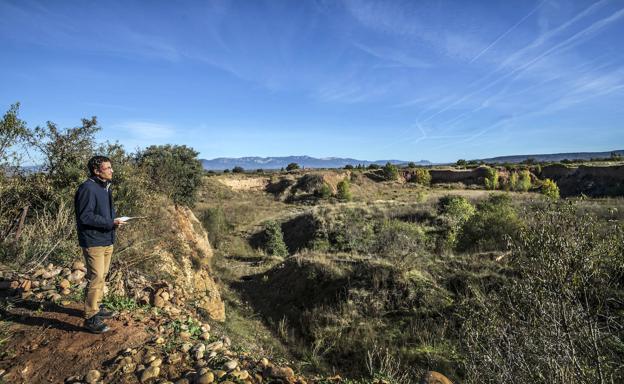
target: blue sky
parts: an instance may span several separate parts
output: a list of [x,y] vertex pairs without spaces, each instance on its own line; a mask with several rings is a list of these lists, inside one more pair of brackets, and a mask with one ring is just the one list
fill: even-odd
[[503,155],[624,149],[624,1],[385,1],[364,0],[330,1],[279,0],[271,1],[52,1],[0,0],[0,107],[5,110],[16,101],[22,102],[21,115],[31,127],[53,121],[65,127],[78,125],[81,117],[97,116],[103,128],[101,139],[118,140],[129,149],[163,143],[186,144],[198,150],[201,158],[298,155],[351,157],[370,160],[383,159],[450,161]]

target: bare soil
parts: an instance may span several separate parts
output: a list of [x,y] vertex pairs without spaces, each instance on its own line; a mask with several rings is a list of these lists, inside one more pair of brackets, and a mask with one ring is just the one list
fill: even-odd
[[86,374],[91,369],[102,370],[121,350],[140,346],[150,337],[146,330],[146,324],[133,319],[128,314],[107,321],[112,330],[106,333],[98,335],[87,332],[83,328],[82,310],[80,304],[72,303],[67,306],[62,306],[50,303],[46,304],[27,300],[15,303],[7,309],[2,310],[2,318],[7,326],[4,337],[8,337],[1,353],[0,368],[7,371],[1,380],[10,383],[62,383],[70,376]]

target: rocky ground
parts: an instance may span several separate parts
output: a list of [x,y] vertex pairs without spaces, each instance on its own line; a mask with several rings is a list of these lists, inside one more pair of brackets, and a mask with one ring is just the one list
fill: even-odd
[[[108,302],[108,306],[119,309],[119,315],[107,321],[113,330],[100,335],[84,332],[80,291],[86,286],[84,264],[75,261],[71,268],[61,268],[51,264],[27,274],[20,274],[4,269],[0,278],[0,382],[15,383],[174,383],[185,384],[214,383],[355,383],[344,379],[338,375],[331,377],[305,377],[297,373],[289,366],[272,361],[267,357],[251,355],[232,343],[227,335],[212,333],[210,322],[205,321],[187,301],[182,290],[168,282],[150,282],[138,275],[122,277],[119,271],[111,273],[110,292],[123,288],[125,295]],[[450,383],[433,372],[422,379],[424,383]],[[384,380],[372,381],[381,384]]]

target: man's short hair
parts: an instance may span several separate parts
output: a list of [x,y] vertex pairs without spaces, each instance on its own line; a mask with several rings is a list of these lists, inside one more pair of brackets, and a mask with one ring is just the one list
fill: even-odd
[[99,170],[102,163],[109,162],[110,164],[111,160],[108,157],[104,156],[95,156],[88,160],[88,168],[90,176],[95,176],[95,170]]

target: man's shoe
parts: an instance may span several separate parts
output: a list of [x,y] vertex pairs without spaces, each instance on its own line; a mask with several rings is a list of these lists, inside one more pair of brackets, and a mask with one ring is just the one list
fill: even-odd
[[96,314],[102,319],[108,319],[113,317],[117,315],[117,314],[115,311],[107,310],[104,305],[101,305],[100,308],[99,312]]
[[93,333],[100,334],[109,331],[110,329],[101,319],[98,315],[97,315],[85,320],[84,325],[85,328],[89,331]]

